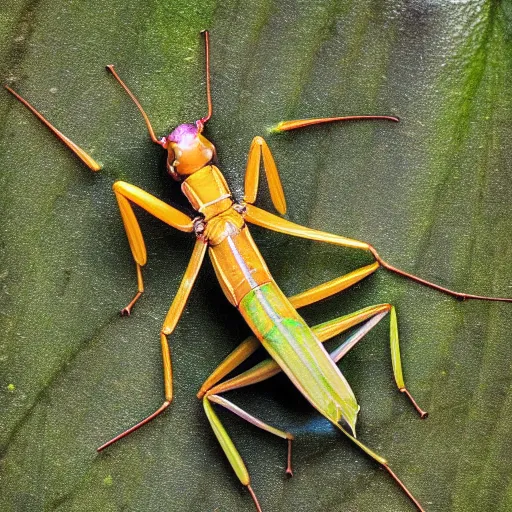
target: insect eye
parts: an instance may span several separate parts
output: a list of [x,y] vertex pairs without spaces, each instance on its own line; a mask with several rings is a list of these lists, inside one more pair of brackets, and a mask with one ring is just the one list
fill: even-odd
[[179,165],[179,161],[174,160],[171,164],[168,160],[167,165],[167,171],[170,176],[175,180],[177,181],[181,181],[181,178],[179,174],[176,170],[176,166]]

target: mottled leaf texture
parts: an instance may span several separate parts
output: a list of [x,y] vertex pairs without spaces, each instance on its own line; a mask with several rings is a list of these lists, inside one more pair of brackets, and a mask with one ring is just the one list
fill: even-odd
[[[0,7],[0,76],[105,167],[94,175],[5,90],[0,90],[1,301],[0,326],[0,511],[253,511],[252,501],[231,471],[195,395],[205,377],[249,332],[236,311],[224,300],[209,262],[204,266],[171,343],[175,383],[175,402],[157,420],[98,455],[95,448],[156,409],[164,397],[158,332],[190,257],[194,240],[137,211],[148,247],[145,294],[127,319],[117,314],[136,291],[135,269],[111,189],[116,178],[126,180],[185,210],[178,185],[167,177],[162,149],[152,144],[140,114],[104,66],[112,63],[143,104],[159,137],[181,122],[192,122],[206,114],[204,58],[199,30],[211,29],[213,115],[205,134],[217,144],[219,164],[237,197],[241,197],[247,151],[254,136],[265,135],[281,173],[290,220],[372,243],[387,261],[455,290],[512,297],[512,5],[510,0],[258,1],[13,0]],[[388,318],[379,324],[340,364],[361,405],[357,432],[360,440],[384,456],[428,511],[512,511],[511,362],[512,304],[456,300],[381,270],[351,290],[302,311],[311,326],[369,305],[388,302],[397,307],[405,382],[429,418],[422,421],[395,386],[390,362]],[[293,479],[285,479],[286,443],[219,409],[218,414],[245,459],[264,512],[408,512],[414,508],[388,476],[316,413],[281,374],[269,382],[228,394],[230,400],[266,422],[296,434]],[[290,295],[371,262],[367,254],[292,238],[256,228],[252,232],[278,284]],[[402,122],[359,122],[315,126],[278,135],[266,131],[280,120],[355,114],[397,114]],[[273,208],[263,178],[258,205]]]

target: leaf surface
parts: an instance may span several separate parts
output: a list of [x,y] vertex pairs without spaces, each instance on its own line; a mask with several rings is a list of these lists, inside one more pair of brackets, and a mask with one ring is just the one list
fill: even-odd
[[[103,66],[112,64],[144,105],[158,136],[206,114],[201,28],[210,28],[214,113],[205,133],[218,147],[219,164],[237,197],[241,198],[247,151],[254,135],[266,136],[282,178],[290,220],[372,243],[388,262],[450,288],[480,294],[512,297],[512,86],[512,9],[510,1],[432,2],[234,1],[14,1],[3,6],[0,18],[0,67],[2,79],[33,103],[60,130],[104,164],[103,172],[93,175],[5,90],[0,95],[1,314],[0,319],[0,510],[5,511],[253,511],[251,500],[230,470],[195,394],[206,377],[248,332],[239,315],[223,297],[209,263],[205,265],[171,342],[176,400],[163,416],[100,455],[98,446],[156,409],[164,398],[158,333],[192,251],[194,239],[138,212],[148,249],[146,293],[127,320],[117,314],[136,290],[135,270],[111,188],[116,179],[124,179],[187,211],[178,186],[166,177],[164,154],[152,144],[140,114]],[[428,511],[506,511],[512,509],[511,363],[512,304],[460,302],[381,270],[348,292],[301,311],[311,326],[375,303],[389,302],[397,307],[405,382],[430,417],[422,422],[392,381],[387,319],[374,329],[340,364],[361,405],[357,438],[384,456]],[[385,474],[313,411],[282,375],[267,383],[229,394],[229,399],[272,425],[296,433],[293,480],[284,478],[286,444],[220,410],[218,414],[244,457],[264,511],[410,511],[414,508]],[[278,284],[290,295],[371,262],[369,255],[253,229],[253,234]],[[282,120],[357,114],[398,115],[401,123],[363,122],[314,126],[280,135],[267,135],[267,129]],[[272,209],[266,185],[261,184],[258,205]]]

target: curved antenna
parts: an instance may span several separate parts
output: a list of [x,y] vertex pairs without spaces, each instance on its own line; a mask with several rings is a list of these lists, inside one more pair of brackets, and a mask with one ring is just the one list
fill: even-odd
[[204,37],[205,49],[206,71],[206,88],[208,108],[208,114],[200,119],[198,123],[201,127],[211,118],[213,109],[212,106],[211,92],[210,79],[210,71],[209,38],[209,34],[208,30],[202,30],[201,33]]
[[111,64],[106,66],[106,68],[114,77],[123,88],[135,104],[142,115],[145,122],[151,139],[155,143],[164,146],[164,142],[156,137],[150,121],[147,115],[138,100],[114,69],[114,65]]

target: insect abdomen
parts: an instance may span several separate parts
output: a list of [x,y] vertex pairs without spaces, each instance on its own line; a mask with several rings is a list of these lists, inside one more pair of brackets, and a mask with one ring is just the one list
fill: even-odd
[[354,431],[359,406],[348,383],[314,334],[290,303],[275,282],[271,281],[255,288],[246,294],[238,306],[243,317],[269,353],[301,392],[317,410],[330,420],[336,423],[343,418]]

